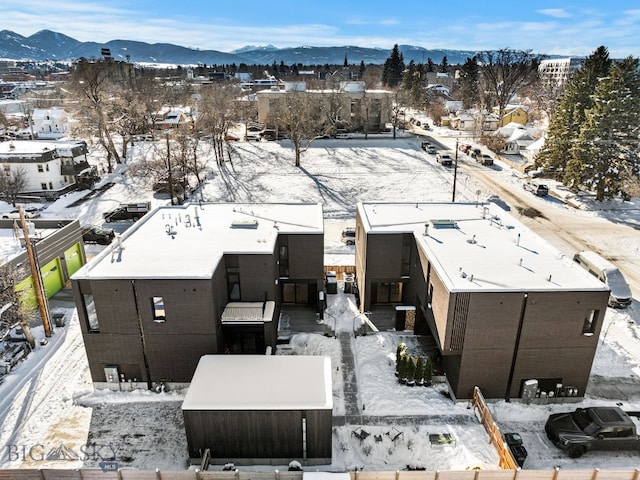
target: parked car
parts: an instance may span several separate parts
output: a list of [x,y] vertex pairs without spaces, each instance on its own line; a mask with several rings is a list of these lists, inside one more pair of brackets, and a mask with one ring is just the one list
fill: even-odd
[[341,234],[341,240],[344,244],[349,245],[355,245],[356,233],[356,231],[354,227],[348,227],[343,230]]
[[436,161],[444,166],[449,166],[453,165],[453,159],[449,153],[447,152],[443,152],[441,153],[437,153],[436,156]]
[[272,129],[267,129],[260,132],[261,137],[268,141],[275,141],[277,138],[277,131]]
[[250,142],[251,141],[261,141],[262,139],[262,135],[261,137],[260,133],[247,133],[246,137],[245,135],[245,140]]
[[240,138],[236,135],[229,133],[228,132],[225,136],[225,140],[228,141],[239,141]]
[[88,228],[83,229],[83,241],[86,243],[94,243],[102,245],[107,245],[111,243],[115,237],[114,230],[109,228],[103,228],[99,226],[93,226]]
[[[29,210],[23,209],[23,214],[26,219],[31,219],[40,217],[40,213],[38,209],[33,210]],[[13,211],[3,213],[1,219],[19,219],[20,217],[19,210],[17,209],[11,210]]]
[[475,159],[477,159],[477,157],[481,155],[481,151],[479,148],[475,148],[468,152],[471,157]]
[[625,278],[618,268],[610,262],[596,253],[591,251],[582,251],[575,254],[573,258],[575,262],[594,276],[607,285],[610,289],[610,296],[608,302],[609,306],[615,308],[623,308],[629,306],[632,301],[632,292]]
[[436,153],[436,149],[434,145],[428,145],[426,149],[427,153],[430,154],[435,155]]
[[423,141],[422,143],[421,141],[421,147],[425,152],[432,145],[431,143],[427,141]]
[[555,446],[567,452],[570,458],[580,457],[589,450],[601,450],[618,451],[631,450],[640,451],[640,438],[637,433],[635,424],[628,414],[618,407],[606,407],[599,407],[579,408],[572,412],[564,413],[558,413],[550,415],[545,425],[545,431],[547,436]]
[[335,138],[338,139],[352,139],[352,138],[351,134],[347,133],[337,133]]
[[523,182],[523,188],[537,196],[541,196],[541,197],[545,196],[549,194],[549,189],[547,185],[541,183],[535,182]]
[[122,204],[115,209],[104,213],[103,216],[106,222],[121,221],[130,220],[137,221],[150,211],[150,202],[138,203]]
[[482,154],[478,156],[476,156],[476,161],[481,164],[487,166],[492,166],[494,162],[493,158],[487,154]]
[[473,147],[469,144],[460,144],[458,148],[460,151],[466,154],[468,154],[472,148]]

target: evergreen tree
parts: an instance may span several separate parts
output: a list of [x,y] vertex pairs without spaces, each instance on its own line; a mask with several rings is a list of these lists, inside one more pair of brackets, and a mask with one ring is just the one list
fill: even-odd
[[363,59],[361,61],[358,73],[358,78],[361,79],[362,79],[366,70],[366,67]]
[[435,65],[431,58],[429,58],[431,57],[427,58],[427,72],[434,72],[435,70]]
[[550,121],[544,146],[536,159],[536,166],[549,170],[562,171],[566,169],[572,144],[578,134],[585,119],[585,112],[592,107],[593,103],[591,96],[594,92],[599,79],[607,76],[611,65],[607,48],[601,45],[584,62],[581,68],[568,83]]
[[431,385],[433,372],[432,361],[430,357],[427,357],[427,358],[424,365],[424,370],[423,374],[424,382],[427,385]]
[[399,50],[398,44],[395,44],[390,56],[387,59],[383,67],[382,80],[384,84],[390,87],[395,87],[399,85],[402,79],[403,72],[405,68],[403,57]]
[[460,69],[460,76],[459,80],[460,96],[465,109],[471,108],[479,104],[480,99],[479,92],[479,68],[476,55],[467,59]]
[[571,158],[567,164],[566,183],[571,189],[583,185],[596,192],[596,200],[600,201],[613,198],[621,193],[626,196],[623,188],[625,179],[638,177],[640,173],[640,154],[638,150],[638,140],[640,136],[640,64],[637,58],[628,58],[612,65],[608,76],[601,78],[592,97],[593,106],[585,112],[585,118],[577,142],[571,147]]
[[422,383],[424,379],[424,362],[422,357],[418,357],[416,363],[416,369],[414,378],[415,378],[416,383]]
[[449,66],[447,57],[446,56],[443,56],[442,60],[438,68],[438,72],[441,73],[448,73],[448,70]]
[[413,382],[415,378],[416,372],[416,362],[413,356],[409,355],[408,354],[407,366],[407,370],[406,377],[408,382]]
[[344,62],[343,66],[346,67],[348,67],[348,62],[347,55],[345,52]]

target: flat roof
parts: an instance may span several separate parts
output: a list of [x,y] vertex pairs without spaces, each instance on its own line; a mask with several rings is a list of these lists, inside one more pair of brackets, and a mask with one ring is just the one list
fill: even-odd
[[273,254],[278,234],[324,234],[322,205],[318,204],[226,204],[204,203],[178,206],[165,206],[156,208],[144,216],[115,241],[75,274],[73,279],[110,278],[181,278],[200,279],[211,278],[216,267],[224,254]]
[[332,393],[331,362],[330,357],[316,356],[285,356],[227,355],[206,355],[201,357],[182,405],[182,410],[298,410],[333,409]]
[[607,287],[541,238],[508,213],[491,203],[358,203],[358,208],[366,234],[409,233],[414,235],[418,249],[425,253],[430,262],[450,291],[577,291],[609,291]]

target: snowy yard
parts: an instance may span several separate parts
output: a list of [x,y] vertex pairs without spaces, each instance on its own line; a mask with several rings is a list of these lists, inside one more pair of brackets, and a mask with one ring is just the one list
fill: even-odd
[[[174,470],[186,468],[187,451],[180,406],[185,392],[151,393],[143,390],[134,393],[93,391],[75,310],[69,307],[67,327],[57,329],[49,344],[38,349],[0,384],[0,467],[76,468],[98,466],[101,460],[117,458],[121,467]],[[338,234],[342,227],[353,223],[357,201],[451,201],[452,173],[420,149],[419,139],[415,137],[378,140],[319,141],[302,157],[302,168],[294,168],[292,152],[283,142],[237,143],[238,158],[221,168],[209,167],[206,186],[192,199],[216,202],[320,202],[324,206],[326,255],[338,257],[353,257],[353,248],[341,244]],[[399,385],[393,373],[398,332],[384,332],[351,339],[356,367],[362,424],[343,424],[346,408],[341,375],[334,375],[334,424],[333,463],[320,469],[335,471],[348,469],[385,470],[421,467],[431,470],[479,468],[497,469],[497,456],[468,402],[451,402],[443,385],[410,388]],[[543,427],[549,413],[571,410],[578,406],[621,403],[624,410],[640,410],[640,308],[637,301],[624,311],[608,309],[587,398],[579,404],[526,405],[499,401],[490,407],[503,432],[519,432],[529,453],[525,469],[577,468],[636,468],[640,462],[639,453],[591,452],[579,459],[570,459],[546,439]],[[151,201],[153,206],[169,203],[166,196],[154,195],[147,181],[131,177],[124,164],[109,179],[115,185],[91,201],[74,204],[83,193],[70,193],[43,211],[42,218],[79,218],[84,225],[102,224],[102,213],[121,202]],[[294,336],[291,353],[330,356],[337,373],[343,361],[337,339],[309,334]],[[470,175],[459,172],[457,201],[483,199],[493,193]],[[332,307],[338,333],[352,330],[354,306],[340,294]],[[609,244],[629,252],[640,252],[640,238],[607,238]],[[595,215],[623,217],[630,223],[638,223],[638,208],[600,212]],[[506,167],[495,170],[495,177],[503,184],[519,188],[518,180]],[[428,435],[449,433],[454,442],[432,446]],[[16,247],[1,247],[3,255],[10,255]],[[574,215],[558,202],[563,215]],[[58,453],[56,458],[45,459],[50,451]],[[90,246],[89,256],[102,247]],[[574,216],[592,215],[578,210]],[[135,151],[132,162],[144,152]],[[2,212],[11,208],[1,204]],[[149,148],[144,143],[135,149]],[[42,338],[41,328],[34,331]]]

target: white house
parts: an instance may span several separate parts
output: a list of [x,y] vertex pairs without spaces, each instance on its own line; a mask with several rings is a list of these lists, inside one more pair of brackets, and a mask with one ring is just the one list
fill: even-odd
[[64,109],[54,107],[49,109],[34,109],[32,114],[33,132],[36,137],[42,139],[59,139],[67,135],[70,130],[69,119]]
[[85,141],[63,141],[55,142],[33,141],[6,141],[0,143],[0,159],[5,173],[24,172],[26,183],[25,188],[19,193],[55,198],[80,185],[92,185],[98,178],[96,168],[89,165],[87,158],[88,149]]
[[531,133],[522,125],[518,123],[512,122],[498,130],[497,133],[504,137],[505,141],[505,146],[501,153],[510,154],[521,154],[527,147],[535,142],[535,139]]

